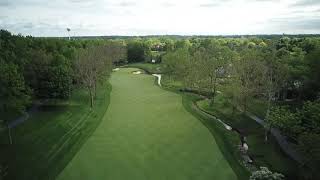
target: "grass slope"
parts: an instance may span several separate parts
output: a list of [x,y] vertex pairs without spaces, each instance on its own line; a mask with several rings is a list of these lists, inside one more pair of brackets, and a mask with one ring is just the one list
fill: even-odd
[[108,83],[98,88],[96,103],[92,111],[90,108],[87,93],[83,90],[76,90],[73,94],[69,101],[63,102],[56,104],[42,106],[39,111],[32,115],[29,120],[20,125],[12,130],[13,135],[14,145],[5,149],[11,153],[7,160],[9,164],[9,174],[7,178],[11,180],[16,179],[28,179],[32,180],[39,179],[54,179],[68,163],[100,123],[109,103],[109,93],[112,87]]
[[183,93],[183,104],[186,109],[192,114],[196,117],[207,127],[214,137],[220,149],[224,156],[227,160],[234,171],[236,173],[239,180],[249,180],[250,173],[244,166],[242,162],[244,158],[242,158],[238,147],[241,143],[240,136],[236,132],[227,130],[221,123],[204,113],[194,104],[201,99],[203,99],[194,94],[188,93]]
[[59,180],[82,179],[102,179],[123,180],[127,179],[134,180],[150,180],[165,179],[184,180],[229,179],[227,180],[238,179],[221,152],[214,139],[206,127],[186,110],[182,104],[182,97],[177,94],[163,90],[154,85],[154,77],[147,75],[133,75],[131,72],[137,69],[129,68],[113,73],[111,80],[112,87],[111,98],[111,104],[101,124],[62,173],[58,177]]

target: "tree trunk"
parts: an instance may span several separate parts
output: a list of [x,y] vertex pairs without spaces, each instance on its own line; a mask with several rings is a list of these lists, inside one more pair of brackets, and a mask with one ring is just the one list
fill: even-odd
[[[8,132],[8,136],[10,145],[12,145],[12,139],[11,132],[11,128],[9,126],[9,122],[6,120],[4,120],[5,125],[7,126]],[[7,109],[7,107],[4,103],[3,108],[5,111],[6,113]]]
[[265,142],[269,141],[268,140],[268,137],[269,131],[267,128],[265,131]]
[[217,77],[213,78],[211,75],[210,79],[211,87],[214,87],[212,88],[211,89],[211,94],[210,107],[212,107],[215,101],[216,89],[216,85]]
[[212,96],[211,105],[212,107],[215,101],[216,89],[216,85],[217,77],[214,78],[213,87],[213,91]]
[[269,136],[269,135],[271,132],[272,125],[270,124],[269,123],[265,129],[265,142],[268,142]]
[[232,116],[234,116],[236,108],[236,106],[234,105],[232,105]]
[[[273,97],[272,94],[272,93],[270,90],[268,93],[268,101],[267,110],[264,120],[265,123],[268,123],[267,117],[268,118],[271,106],[271,102]],[[271,129],[271,125],[269,124],[267,128],[266,126],[265,138],[265,142],[269,141],[268,140],[268,135]]]
[[8,135],[10,146],[12,143],[12,138],[11,133],[11,129],[9,125],[8,121],[4,122],[6,123],[8,131]]
[[97,83],[95,81],[94,88],[94,98],[98,97],[97,96]]
[[13,142],[12,142],[11,129],[7,123],[8,132],[9,142],[11,146]]
[[246,113],[247,111],[247,97],[244,97],[243,104],[243,112]]
[[92,90],[92,88],[89,88],[90,102],[90,107],[93,108],[93,104],[94,98]]
[[232,97],[231,106],[232,104],[232,118],[234,116],[236,109],[237,104],[236,103],[236,98],[234,94]]

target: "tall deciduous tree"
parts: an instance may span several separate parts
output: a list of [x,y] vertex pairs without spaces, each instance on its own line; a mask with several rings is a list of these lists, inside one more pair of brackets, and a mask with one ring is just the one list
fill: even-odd
[[[285,64],[281,63],[281,61],[276,55],[276,53],[274,49],[270,48],[261,47],[264,64],[266,71],[266,73],[264,77],[262,77],[263,83],[263,88],[262,93],[265,94],[267,101],[267,108],[266,112],[265,119],[267,119],[270,109],[272,105],[276,99],[276,94],[279,94],[281,89],[283,89],[286,85],[286,84],[288,77],[288,68]],[[271,122],[272,121],[266,120],[265,127],[266,132],[265,133],[265,141],[269,140],[268,139],[268,135],[272,126],[273,126]]]
[[194,53],[194,57],[195,61],[197,61],[199,65],[197,66],[192,66],[195,68],[200,68],[196,71],[203,75],[200,78],[199,80],[200,83],[199,86],[210,92],[211,101],[210,105],[213,105],[215,96],[216,96],[218,84],[218,80],[223,77],[227,75],[228,66],[232,61],[235,57],[235,55],[228,47],[222,46],[218,44],[211,44],[205,49],[201,49],[198,51]]
[[112,70],[112,65],[114,61],[120,58],[123,58],[124,54],[124,49],[120,46],[111,44],[107,45],[93,46],[82,50],[78,52],[77,59],[75,63],[76,74],[75,75],[82,86],[83,85],[88,90],[90,98],[90,106],[93,107],[94,101],[96,94],[97,86],[99,82],[104,82],[110,74]]
[[262,84],[267,72],[267,70],[263,61],[260,52],[255,49],[247,49],[243,51],[240,58],[233,61],[232,66],[232,75],[231,79],[232,87],[236,87],[239,88],[233,92],[237,92],[237,94],[234,94],[235,97],[240,104],[244,112],[246,112],[248,103],[249,100],[256,95],[261,93],[263,88],[263,84]]

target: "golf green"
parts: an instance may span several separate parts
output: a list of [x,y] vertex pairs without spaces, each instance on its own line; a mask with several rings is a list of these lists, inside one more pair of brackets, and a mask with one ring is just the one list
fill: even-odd
[[146,74],[131,74],[138,69],[130,68],[122,68],[118,71],[113,73],[110,81],[112,85],[111,99],[109,107],[101,123],[97,129],[58,177],[59,180],[77,180],[82,179],[103,180],[192,180],[212,180],[237,179],[236,175],[222,155],[213,137],[207,129],[198,120],[185,110],[182,104],[182,96],[162,89],[154,84],[154,77]]

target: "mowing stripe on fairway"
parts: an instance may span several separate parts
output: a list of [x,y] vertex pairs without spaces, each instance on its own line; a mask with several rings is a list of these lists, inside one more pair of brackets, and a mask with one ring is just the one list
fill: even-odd
[[202,180],[210,180],[217,179],[222,180],[237,179],[235,174],[223,156],[210,132],[194,117],[183,108],[180,95],[161,89],[155,85],[153,76],[143,74],[137,75],[131,73],[138,69],[130,68],[125,68],[113,73],[110,81],[112,85],[111,100],[109,107],[100,125],[68,165],[57,178],[58,180],[88,179],[101,180],[99,179],[116,180],[193,180],[197,179]]

